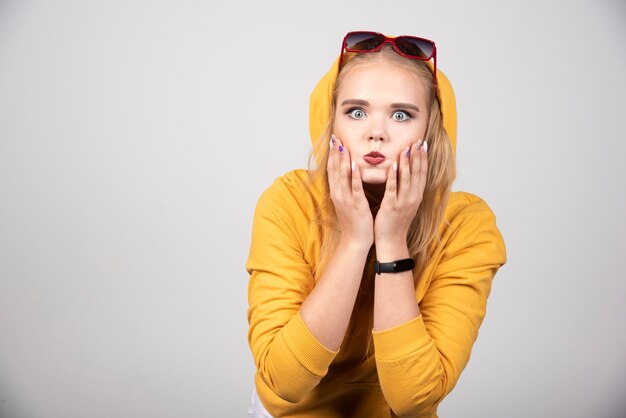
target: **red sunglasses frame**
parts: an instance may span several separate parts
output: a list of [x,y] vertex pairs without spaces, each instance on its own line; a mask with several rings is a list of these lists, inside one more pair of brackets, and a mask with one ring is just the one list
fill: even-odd
[[[396,37],[389,37],[379,32],[367,31],[351,31],[346,34],[343,39],[338,69],[341,69],[343,61],[344,52],[363,53],[367,53],[376,52],[382,49],[383,46],[390,43],[398,54],[407,58],[423,61],[428,61],[432,58],[434,62],[433,66],[434,66],[433,72],[435,88],[437,87],[437,79],[436,74],[437,70],[436,53],[436,46],[434,42],[428,39],[412,36],[405,35]],[[405,54],[396,43],[395,41],[400,38],[409,38],[432,44],[433,49],[431,55],[427,58]],[[379,36],[385,40],[380,45],[373,49],[369,50],[352,50],[347,47],[347,38],[355,34],[362,34]]]

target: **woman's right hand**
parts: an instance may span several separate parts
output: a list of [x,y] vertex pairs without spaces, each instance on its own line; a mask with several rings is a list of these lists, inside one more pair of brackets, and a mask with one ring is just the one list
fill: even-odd
[[327,168],[330,196],[333,202],[338,219],[341,225],[342,231],[341,239],[354,242],[371,247],[374,241],[373,218],[367,199],[364,193],[359,169],[351,159],[349,150],[343,146],[340,140],[333,135],[330,141],[330,150]]

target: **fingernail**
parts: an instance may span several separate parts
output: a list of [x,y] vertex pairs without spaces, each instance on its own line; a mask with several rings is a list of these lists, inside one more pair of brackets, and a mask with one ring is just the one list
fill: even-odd
[[408,147],[406,148],[406,152],[405,154],[407,158],[410,156],[410,147]]
[[354,160],[352,160],[351,165],[352,172],[354,172],[356,169],[356,165]]
[[397,163],[395,160],[393,163],[392,169],[395,173],[397,170]]
[[336,143],[336,138],[333,133],[330,139],[330,147],[334,146]]
[[343,147],[342,145],[339,145],[339,148],[338,148],[340,152],[341,153],[342,153],[344,148]]
[[428,149],[427,141],[424,141],[423,146],[425,152],[427,153]]

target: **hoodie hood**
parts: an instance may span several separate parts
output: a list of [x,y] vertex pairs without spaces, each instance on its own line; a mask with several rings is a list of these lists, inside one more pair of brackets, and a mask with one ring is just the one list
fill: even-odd
[[[333,92],[338,74],[338,65],[339,57],[334,62],[329,71],[320,80],[310,96],[309,119],[309,126],[311,139],[313,146],[317,142],[324,132],[328,124]],[[440,105],[443,118],[444,128],[450,139],[454,158],[456,163],[456,142],[457,122],[455,98],[453,89],[450,82],[444,74],[438,69],[437,72],[437,79],[440,101]]]

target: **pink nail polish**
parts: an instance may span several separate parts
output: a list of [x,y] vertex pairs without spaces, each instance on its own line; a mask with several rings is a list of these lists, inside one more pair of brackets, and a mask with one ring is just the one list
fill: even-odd
[[356,164],[354,160],[352,160],[351,165],[352,172],[354,172],[356,169]]
[[397,172],[397,163],[395,160],[393,163],[392,170],[395,172]]
[[427,153],[428,149],[427,141],[424,141],[423,146],[425,152]]

